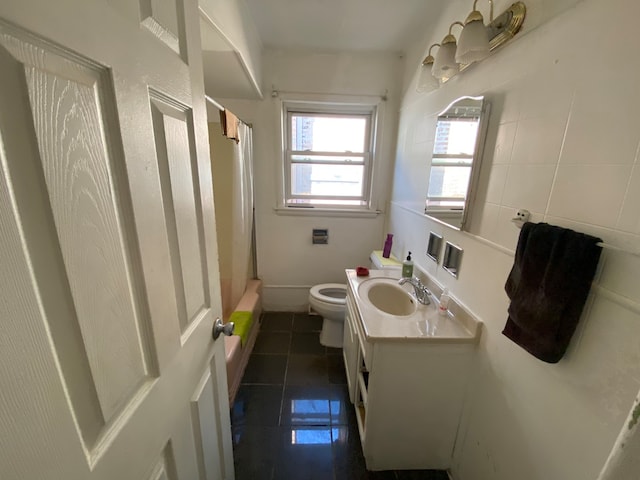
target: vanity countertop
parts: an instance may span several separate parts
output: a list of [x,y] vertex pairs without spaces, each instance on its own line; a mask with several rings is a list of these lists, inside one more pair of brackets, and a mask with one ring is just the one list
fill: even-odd
[[[481,327],[481,322],[470,315],[462,315],[454,316],[450,311],[447,316],[439,315],[437,309],[437,299],[432,298],[431,305],[418,304],[416,312],[409,316],[399,317],[382,312],[359,296],[359,286],[367,280],[378,278],[397,278],[387,272],[379,270],[371,270],[368,276],[358,277],[354,269],[347,269],[346,273],[349,284],[353,293],[357,309],[362,321],[362,326],[366,339],[373,342],[380,341],[409,340],[413,341],[441,343],[476,343],[480,337]],[[409,292],[413,292],[413,287],[406,283],[402,288]]]

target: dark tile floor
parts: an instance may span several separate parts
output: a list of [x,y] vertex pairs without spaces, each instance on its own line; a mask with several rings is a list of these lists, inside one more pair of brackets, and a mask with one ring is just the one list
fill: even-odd
[[361,448],[354,410],[349,400],[341,349],[327,348],[319,344],[320,317],[303,314],[263,313],[261,330],[231,411],[236,480],[448,480],[447,473],[439,471],[400,471],[370,472],[366,470]]

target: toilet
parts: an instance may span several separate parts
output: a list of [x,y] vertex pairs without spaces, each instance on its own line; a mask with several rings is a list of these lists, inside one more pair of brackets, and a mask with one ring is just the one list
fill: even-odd
[[[346,307],[347,284],[328,283],[313,286],[310,290],[309,295],[309,305],[310,311],[316,312],[323,317],[323,323],[320,335],[320,343],[326,347],[341,348],[343,344],[343,332]],[[388,270],[390,275],[399,277],[402,265],[398,260],[393,257],[388,259],[382,257],[382,251],[373,251],[370,256],[370,269],[377,269]]]
[[347,284],[328,283],[314,286],[310,289],[309,298],[310,309],[323,317],[323,323],[320,335],[320,343],[325,346],[337,348],[341,348],[343,340],[343,329],[346,306]]

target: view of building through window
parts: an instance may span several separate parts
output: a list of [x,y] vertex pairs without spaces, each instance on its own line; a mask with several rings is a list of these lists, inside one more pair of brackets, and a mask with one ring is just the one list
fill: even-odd
[[365,186],[365,160],[368,155],[368,137],[369,115],[347,115],[295,113],[290,115],[290,139],[291,143],[290,170],[290,188],[291,198],[287,203],[300,203],[334,205],[361,205]]

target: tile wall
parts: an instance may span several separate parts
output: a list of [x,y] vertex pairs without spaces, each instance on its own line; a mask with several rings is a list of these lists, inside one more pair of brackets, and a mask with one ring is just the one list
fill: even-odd
[[[524,480],[597,478],[640,387],[640,293],[640,257],[608,250],[604,254],[582,319],[565,358],[558,365],[545,365],[502,336],[508,302],[503,286],[510,269],[519,232],[510,221],[520,207],[532,211],[532,221],[544,221],[596,235],[614,245],[640,252],[640,165],[637,154],[640,141],[640,101],[640,58],[635,54],[640,40],[635,23],[640,7],[620,0],[605,3],[592,0],[566,3],[565,11],[551,20],[527,26],[529,20],[544,18],[544,8],[553,8],[542,0],[526,2],[531,13],[522,35],[487,60],[468,69],[432,94],[418,96],[413,90],[412,77],[405,81],[406,90],[401,111],[391,211],[387,229],[395,234],[394,255],[401,256],[404,251],[425,252],[430,230],[465,249],[459,279],[454,279],[423,254],[414,256],[415,261],[485,323],[470,397],[455,452],[455,480]],[[436,114],[460,95],[486,95],[492,107],[479,189],[468,232],[459,232],[427,219],[422,215]],[[438,30],[445,32],[449,22],[467,15],[469,6],[456,1],[445,14]],[[438,41],[436,34],[424,41],[415,54],[415,67],[429,44]]]

